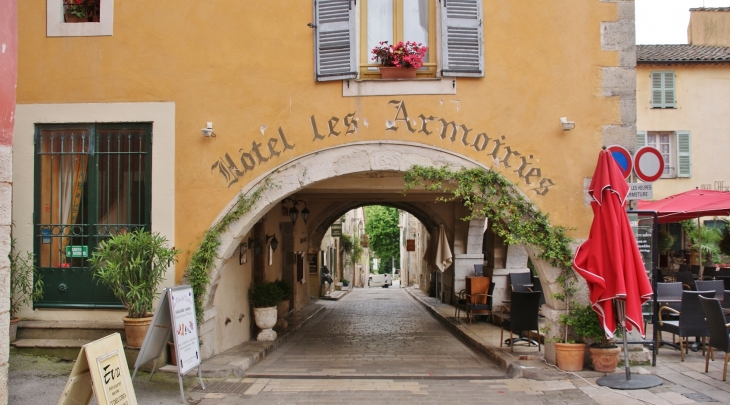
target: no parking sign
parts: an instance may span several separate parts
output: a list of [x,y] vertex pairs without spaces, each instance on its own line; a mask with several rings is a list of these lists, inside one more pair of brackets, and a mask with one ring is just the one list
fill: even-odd
[[618,165],[623,175],[626,180],[630,175],[633,168],[632,162],[632,158],[630,154],[627,149],[622,146],[618,145],[612,145],[607,148]]

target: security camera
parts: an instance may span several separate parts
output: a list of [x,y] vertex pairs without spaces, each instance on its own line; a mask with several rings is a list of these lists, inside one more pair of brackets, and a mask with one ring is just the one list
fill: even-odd
[[561,117],[560,119],[560,123],[562,126],[564,131],[571,130],[575,128],[575,124],[573,121],[569,121],[568,122],[567,117]]

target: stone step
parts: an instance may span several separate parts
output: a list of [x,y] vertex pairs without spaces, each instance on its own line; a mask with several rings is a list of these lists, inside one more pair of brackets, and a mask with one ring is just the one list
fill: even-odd
[[[20,352],[30,355],[56,357],[68,361],[72,361],[77,359],[82,346],[93,341],[84,339],[18,339],[10,343],[11,347]],[[124,348],[126,360],[130,369],[134,369],[134,365],[141,348],[133,348],[125,345]],[[168,358],[167,350],[163,350],[157,361],[158,367],[166,365]],[[154,361],[151,361],[141,367],[140,370],[147,371],[151,371]]]
[[117,332],[122,336],[123,342],[125,339],[123,322],[96,322],[74,321],[23,321],[19,322],[17,334],[17,339],[61,339],[82,340],[93,341]]

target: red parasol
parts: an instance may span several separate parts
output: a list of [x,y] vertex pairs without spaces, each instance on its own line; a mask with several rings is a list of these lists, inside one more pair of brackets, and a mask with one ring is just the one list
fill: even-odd
[[639,201],[637,210],[646,211],[653,211],[657,212],[659,223],[676,222],[706,216],[730,216],[730,193],[723,191],[704,190],[696,189],[677,194],[657,201]]
[[650,299],[653,291],[645,271],[643,262],[624,207],[628,190],[628,185],[610,152],[604,150],[600,152],[598,162],[589,189],[594,216],[588,240],[581,245],[576,252],[573,262],[573,267],[587,282],[593,309],[597,312],[607,335],[613,337],[616,330],[616,317],[612,305],[614,299],[625,301],[625,326],[628,331],[636,327],[643,337],[645,335],[641,305]]

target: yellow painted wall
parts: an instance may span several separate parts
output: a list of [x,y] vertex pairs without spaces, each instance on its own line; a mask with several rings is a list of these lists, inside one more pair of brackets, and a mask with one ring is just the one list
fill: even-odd
[[688,27],[688,43],[693,45],[722,46],[726,47],[730,46],[730,11],[691,11],[690,18],[690,23]]
[[[225,0],[204,3],[163,0],[144,3],[117,0],[114,11],[114,35],[107,37],[46,38],[45,31],[46,0],[25,0],[19,3],[19,48],[18,103],[174,101],[176,106],[176,182],[175,186],[176,246],[191,250],[222,209],[248,181],[300,155],[352,141],[399,139],[445,148],[493,167],[515,182],[538,207],[550,213],[553,223],[575,228],[574,236],[587,236],[591,213],[583,203],[583,178],[591,176],[602,141],[602,126],[620,123],[618,97],[602,97],[601,67],[618,65],[618,52],[600,51],[601,22],[617,20],[617,4],[583,0],[484,2],[485,78],[456,79],[457,95],[342,97],[342,82],[316,83],[313,77],[313,32],[306,24],[312,21],[311,2],[275,0],[260,2]],[[398,131],[385,131],[385,121],[397,117],[391,100],[403,101],[412,120],[422,113],[468,126],[470,141],[481,132],[493,139],[503,136],[502,142],[530,160],[552,184],[542,197],[535,192],[537,176],[530,185],[516,175],[517,158],[504,163],[504,149],[499,149],[499,165],[486,152],[462,145],[460,131],[455,141],[406,131],[402,121]],[[240,150],[250,151],[253,141],[264,145],[271,138],[278,139],[277,128],[281,128],[293,149],[283,150],[281,139],[274,146],[280,155],[258,165],[230,187],[213,165],[228,153],[240,167]],[[315,140],[309,117],[315,118],[320,132],[326,132],[326,121],[337,116],[342,135]],[[347,113],[359,119],[357,132],[345,136],[342,123]],[[563,115],[576,122],[576,129],[564,133],[557,121]],[[199,130],[212,120],[217,138],[203,138]],[[188,258],[182,258],[177,269],[179,278]],[[438,129],[434,122],[428,128]]]
[[[654,200],[707,185],[714,189],[717,182],[723,182],[724,187],[730,187],[730,173],[724,165],[730,152],[730,74],[730,64],[718,65],[678,65],[662,66],[637,65],[637,131],[666,131],[689,130],[691,134],[692,175],[688,178],[660,179],[654,183]],[[650,104],[651,90],[650,73],[655,70],[674,70],[676,77],[676,109],[652,109]]]

